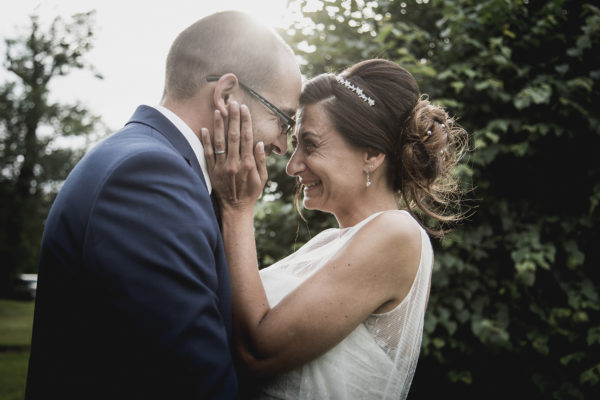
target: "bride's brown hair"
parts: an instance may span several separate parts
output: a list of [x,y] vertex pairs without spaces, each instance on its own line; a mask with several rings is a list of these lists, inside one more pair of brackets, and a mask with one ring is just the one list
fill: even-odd
[[[373,149],[385,154],[389,164],[387,180],[398,196],[399,206],[405,208],[418,219],[429,233],[438,236],[447,232],[447,224],[461,219],[463,215],[460,211],[460,186],[452,171],[466,150],[468,142],[467,134],[443,108],[430,103],[428,99],[421,95],[416,80],[407,70],[393,62],[381,59],[374,59],[357,63],[339,75],[361,90],[376,103],[372,106],[353,91],[336,81],[337,76],[333,74],[322,74],[305,83],[300,99],[300,108],[322,101],[335,129],[353,146]],[[434,227],[424,224],[423,217],[428,217],[438,222]]]

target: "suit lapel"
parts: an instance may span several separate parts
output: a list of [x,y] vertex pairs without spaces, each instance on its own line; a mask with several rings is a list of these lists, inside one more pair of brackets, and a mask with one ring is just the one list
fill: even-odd
[[197,158],[188,142],[182,133],[161,113],[152,107],[142,105],[137,108],[134,114],[127,124],[138,123],[146,125],[159,132],[163,135],[182,156],[185,160],[200,177],[206,186],[206,182]]

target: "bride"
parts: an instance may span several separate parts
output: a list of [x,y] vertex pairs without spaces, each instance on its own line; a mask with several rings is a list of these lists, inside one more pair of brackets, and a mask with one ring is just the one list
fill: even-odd
[[466,133],[440,108],[421,97],[416,81],[411,74],[393,62],[377,59],[360,62],[339,75],[323,74],[307,82],[300,97],[297,126],[292,137],[293,153],[285,170],[301,184],[304,208],[333,213],[340,227],[321,232],[295,253],[260,271],[257,266],[253,227],[253,207],[267,179],[263,143],[253,144],[251,118],[247,107],[231,104],[226,138],[224,120],[216,114],[214,138],[203,128],[202,138],[211,178],[221,206],[222,228],[231,279],[236,348],[243,362],[256,377],[263,377],[257,398],[323,399],[404,399],[407,395],[418,359],[432,271],[433,253],[428,234],[438,235],[443,232],[424,226],[423,217],[443,222],[455,221],[459,216],[440,213],[456,192],[450,173],[464,149]]

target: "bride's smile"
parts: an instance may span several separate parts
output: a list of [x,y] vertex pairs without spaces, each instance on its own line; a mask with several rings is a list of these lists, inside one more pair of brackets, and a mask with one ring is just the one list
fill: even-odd
[[317,187],[321,185],[321,183],[320,181],[316,181],[311,183],[307,183],[300,181],[300,183],[302,183],[305,196],[312,190],[310,189],[314,189]]

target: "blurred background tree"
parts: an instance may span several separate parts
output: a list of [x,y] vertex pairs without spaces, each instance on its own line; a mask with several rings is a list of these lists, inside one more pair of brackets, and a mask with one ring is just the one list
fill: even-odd
[[[543,398],[566,399],[598,398],[600,391],[599,245],[600,159],[595,153],[600,150],[599,102],[600,98],[600,10],[592,2],[568,0],[531,1],[523,0],[430,0],[378,1],[334,0],[312,1],[301,0],[289,2],[303,12],[296,25],[283,32],[303,61],[303,71],[307,79],[323,72],[338,72],[363,58],[382,57],[393,60],[410,70],[433,102],[445,106],[471,134],[472,150],[457,171],[467,185],[475,185],[469,196],[477,206],[474,215],[443,240],[433,240],[436,256],[422,355],[409,398],[432,398],[442,393],[453,398]],[[323,214],[306,212],[307,224],[291,213],[295,187],[293,181],[284,175],[285,159],[270,160],[270,180],[266,194],[257,210],[257,241],[263,267],[292,251],[322,229],[335,225],[335,220]]]
[[44,219],[61,184],[101,125],[98,117],[91,114],[81,104],[59,104],[49,100],[50,84],[57,78],[68,74],[75,69],[87,69],[101,78],[90,64],[85,61],[84,56],[92,47],[93,40],[94,12],[74,15],[70,22],[57,17],[48,28],[43,28],[37,17],[32,16],[29,28],[19,36],[5,40],[6,48],[3,66],[10,74],[8,79],[0,84],[0,219],[1,223],[0,236],[0,297],[10,296],[16,274],[22,272],[37,272],[37,264]]

